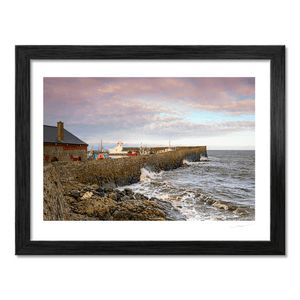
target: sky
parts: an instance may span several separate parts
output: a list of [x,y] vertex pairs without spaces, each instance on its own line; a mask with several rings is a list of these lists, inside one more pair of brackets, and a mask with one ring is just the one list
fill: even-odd
[[170,141],[171,146],[207,146],[207,150],[255,150],[255,78],[212,77],[180,78],[171,77],[101,78],[87,78],[69,77],[59,78],[49,77],[44,79],[44,125],[56,126],[59,121],[65,122],[63,127],[94,148],[100,147],[101,139],[105,149],[113,148],[120,139],[127,146],[160,146],[168,146]]

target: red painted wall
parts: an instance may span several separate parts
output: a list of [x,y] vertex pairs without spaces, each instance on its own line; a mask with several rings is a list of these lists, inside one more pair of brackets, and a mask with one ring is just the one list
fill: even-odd
[[54,143],[44,143],[44,147],[62,147],[64,151],[65,150],[87,150],[87,145],[74,145],[68,144],[70,145],[64,144],[59,144],[55,145]]
[[44,143],[44,165],[51,163],[51,160],[53,156],[57,157],[58,161],[62,162],[77,161],[84,161],[88,158],[86,158],[87,152],[87,145],[83,145],[65,144],[59,144],[55,145],[55,143]]

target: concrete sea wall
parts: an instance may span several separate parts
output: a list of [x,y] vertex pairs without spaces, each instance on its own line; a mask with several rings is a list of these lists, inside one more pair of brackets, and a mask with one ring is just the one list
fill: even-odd
[[64,193],[59,174],[55,170],[53,165],[45,166],[43,171],[44,181],[43,195],[44,199],[43,204],[43,216],[44,220],[63,220],[64,218],[65,208]]
[[[206,146],[177,146],[175,147],[171,147],[172,148],[176,148],[176,150],[185,150],[198,149],[202,149],[202,151],[206,152]],[[159,151],[165,150],[169,148],[168,146],[164,146],[166,147],[149,147],[148,150],[152,152],[157,153]],[[140,147],[123,147],[123,150],[130,150],[130,151],[139,153],[140,149]]]
[[191,148],[187,150],[182,150],[143,156],[137,156],[115,159],[107,159],[96,161],[68,162],[57,162],[52,164],[62,181],[74,180],[86,184],[97,184],[102,187],[107,188],[127,185],[140,181],[141,169],[145,168],[150,171],[154,172],[158,172],[161,170],[171,170],[182,166],[184,160],[195,161],[199,161],[201,156],[206,156],[206,146],[203,147]]

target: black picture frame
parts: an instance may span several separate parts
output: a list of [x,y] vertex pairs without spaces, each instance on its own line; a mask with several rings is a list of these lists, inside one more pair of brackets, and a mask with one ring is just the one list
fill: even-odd
[[[285,255],[285,249],[285,46],[15,46],[15,65],[15,118],[16,149],[15,190],[16,195],[15,202],[15,255],[22,255]],[[152,60],[194,60],[198,59],[205,60],[270,60],[271,71],[270,69],[271,121],[270,128],[271,132],[270,167],[270,241],[30,241],[30,120],[31,116],[30,97],[30,60],[51,60],[80,60],[105,60],[109,59],[124,60],[128,59],[135,60],[147,59]]]

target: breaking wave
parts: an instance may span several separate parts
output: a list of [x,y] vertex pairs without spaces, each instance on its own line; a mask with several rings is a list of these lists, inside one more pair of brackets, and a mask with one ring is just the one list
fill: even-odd
[[[169,202],[186,216],[188,221],[211,221],[215,220],[226,221],[251,221],[255,220],[255,164],[254,157],[251,152],[220,151],[212,153],[209,160],[205,157],[201,157],[200,161],[192,162],[187,159],[183,160],[184,167],[169,171],[153,172],[147,167],[141,168],[140,182],[127,186],[135,192],[143,194],[150,198],[153,197]],[[245,176],[239,176],[240,170],[247,170]]]
[[144,168],[141,169],[141,173],[140,180],[143,181],[149,179],[153,179],[155,178],[163,172],[164,171],[162,171],[158,173],[152,172]]
[[201,156],[200,159],[200,161],[209,161],[208,157]]

